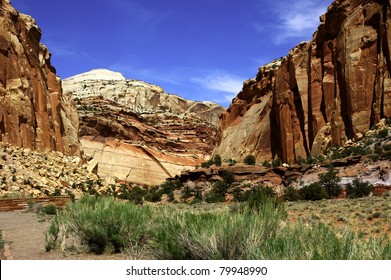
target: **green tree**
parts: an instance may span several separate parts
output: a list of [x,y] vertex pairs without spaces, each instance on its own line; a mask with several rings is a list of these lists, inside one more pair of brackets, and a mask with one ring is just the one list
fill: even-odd
[[316,201],[317,200],[326,199],[329,197],[327,192],[324,186],[323,186],[318,182],[316,182],[309,185],[303,187],[300,191],[301,197],[306,200]]
[[244,163],[247,165],[255,165],[256,161],[256,160],[255,156],[251,155],[247,155],[244,159]]
[[319,182],[321,186],[325,187],[326,190],[330,198],[333,198],[338,197],[342,190],[341,185],[340,187],[339,183],[341,179],[338,175],[339,171],[335,170],[334,166],[330,165],[327,172],[319,175]]
[[221,166],[222,164],[222,160],[221,156],[217,154],[216,156],[215,154],[213,161],[216,166]]

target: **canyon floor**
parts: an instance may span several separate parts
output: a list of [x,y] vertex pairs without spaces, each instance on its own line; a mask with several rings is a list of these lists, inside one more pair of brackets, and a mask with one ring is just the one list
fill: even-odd
[[[391,236],[391,196],[386,196],[382,197],[375,196],[366,198],[352,199],[341,199],[325,200],[314,202],[287,202],[286,204],[289,214],[289,222],[294,223],[300,221],[305,225],[321,222],[342,231],[347,229],[355,232],[359,237],[364,238],[379,237],[385,235]],[[97,260],[102,259],[109,260],[132,259],[148,259],[147,255],[136,256],[129,254],[105,254],[101,255],[89,254],[76,254],[73,252],[62,253],[57,251],[46,252],[45,247],[45,233],[49,226],[52,216],[34,212],[30,212],[15,211],[13,212],[0,212],[0,228],[5,244],[5,249],[1,254],[0,259],[45,260]],[[174,206],[184,211],[229,211],[237,206],[233,203],[227,204],[206,204],[205,203],[192,205],[186,204],[178,204]]]

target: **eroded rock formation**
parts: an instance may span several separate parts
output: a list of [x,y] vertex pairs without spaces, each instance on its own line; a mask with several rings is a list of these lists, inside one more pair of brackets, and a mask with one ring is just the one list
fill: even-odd
[[370,1],[357,0],[353,1],[337,0],[329,7],[311,41],[302,43],[292,49],[286,57],[261,67],[255,79],[245,82],[243,88],[222,118],[221,127],[218,139],[218,148],[214,151],[226,158],[240,160],[248,154],[254,154],[258,161],[269,160],[277,157],[290,164],[301,157],[315,156],[327,147],[341,145],[349,139],[354,138],[356,134],[366,132],[382,118],[391,116],[391,1],[376,0]]
[[103,177],[113,177],[130,182],[141,184],[154,185],[159,184],[167,178],[177,175],[184,170],[191,169],[205,160],[211,153],[213,149],[213,140],[216,134],[219,116],[226,110],[219,105],[209,102],[195,102],[184,99],[176,95],[168,94],[160,87],[137,80],[126,80],[121,74],[102,69],[98,69],[63,80],[64,91],[76,100],[80,119],[80,130],[81,142],[85,152],[90,158],[90,170]]
[[54,68],[50,62],[50,54],[47,48],[40,43],[41,31],[34,20],[29,16],[17,12],[10,4],[9,0],[0,0],[0,141],[27,148],[38,150],[50,149],[67,154],[79,154],[78,127],[78,118],[75,108],[62,93],[61,82],[57,76]]

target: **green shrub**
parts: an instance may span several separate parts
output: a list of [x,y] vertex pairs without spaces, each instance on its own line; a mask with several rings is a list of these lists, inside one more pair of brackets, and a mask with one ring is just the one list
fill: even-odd
[[229,186],[231,186],[235,181],[235,177],[233,172],[226,170],[222,170],[224,171],[221,171],[220,175],[223,179],[224,182]]
[[42,212],[48,215],[56,215],[58,210],[57,206],[52,204],[49,204],[42,207]]
[[342,190],[342,187],[338,183],[342,180],[341,179],[338,175],[339,172],[337,170],[336,171],[332,165],[330,165],[327,172],[319,175],[319,182],[326,190],[330,198],[333,198],[338,197]]
[[217,154],[218,155],[215,155],[213,159],[213,163],[217,166],[221,166],[222,164],[222,160],[221,156]]
[[208,193],[207,193],[205,197],[205,201],[208,203],[212,203],[225,202],[226,200],[226,193],[229,187],[229,186],[226,182],[222,181],[217,181],[213,186],[212,190]]
[[212,165],[221,166],[222,164],[222,159],[220,155],[215,155],[214,157],[209,160],[205,162],[201,163],[201,167],[204,168],[208,168],[212,166]]
[[273,160],[271,164],[273,168],[274,167],[277,167],[281,165],[282,163],[282,162],[278,157],[277,159]]
[[186,200],[190,198],[193,194],[192,189],[191,191],[190,187],[186,186],[182,189],[182,193],[181,198],[184,200]]
[[166,180],[159,186],[160,192],[163,194],[169,194],[169,193],[179,189],[183,186],[180,180]]
[[236,165],[236,161],[233,159],[229,159],[228,164],[229,166],[233,166]]
[[315,164],[316,163],[316,159],[314,157],[310,156],[308,158],[307,156],[306,163],[307,164]]
[[295,189],[291,186],[289,186],[285,189],[284,193],[284,197],[283,195],[284,200],[289,201],[297,201],[301,199],[300,193]]
[[108,197],[99,197],[89,196],[81,198],[78,202],[68,204],[64,210],[58,213],[48,231],[46,235],[47,250],[53,249],[61,243],[66,244],[66,240],[75,238],[81,241],[82,245],[86,247],[88,251],[98,254],[100,254],[106,251],[113,252],[120,252],[126,249],[137,251],[145,244],[148,234],[149,222],[152,216],[151,208],[144,206],[140,207],[131,203],[120,202]]
[[236,201],[240,202],[244,202],[247,201],[250,194],[250,192],[249,191],[245,191],[240,187],[235,187],[237,188],[233,189],[232,194],[235,200]]
[[256,160],[255,156],[251,155],[247,155],[244,159],[244,163],[247,165],[254,165],[256,164]]
[[306,159],[302,158],[304,157],[299,156],[296,161],[297,164],[301,166],[305,165],[306,163]]
[[277,196],[275,192],[270,188],[265,187],[261,186],[257,186],[252,188],[249,192],[247,201],[245,205],[246,207],[250,209],[257,210],[262,209],[265,203],[266,204],[271,203],[275,205],[275,207],[279,207],[279,205],[283,205],[281,201],[277,199]]
[[272,165],[269,161],[265,160],[262,164],[262,166],[267,167],[272,167]]
[[368,182],[364,182],[361,180],[357,178],[356,177],[350,185],[350,183],[346,185],[347,196],[350,198],[357,198],[367,196],[373,191],[373,186]]
[[300,189],[300,194],[303,199],[308,200],[314,201],[318,200],[325,199],[329,198],[328,194],[324,186],[323,186],[318,182],[305,186]]
[[[46,249],[51,250],[62,244],[66,248],[77,240],[89,251],[97,253],[125,251],[131,253],[132,257],[141,258],[205,260],[212,259],[220,260],[225,259],[258,259],[327,260],[348,260],[353,259],[376,260],[391,258],[391,243],[388,237],[363,239],[346,230],[335,230],[321,223],[315,225],[298,222],[293,225],[286,221],[286,211],[283,204],[275,203],[274,197],[264,196],[260,207],[253,209],[246,207],[242,211],[208,212],[190,212],[162,206],[156,207],[140,206],[106,197],[83,197],[78,201],[67,205],[63,211],[58,212],[46,234]],[[382,217],[378,211],[370,217]]]
[[378,138],[386,138],[388,135],[388,130],[389,129],[385,128],[381,130],[380,130],[376,136]]
[[136,204],[143,204],[144,202],[144,197],[147,193],[147,191],[143,189],[138,186],[136,186],[126,192],[123,193],[123,195],[119,196],[119,198],[124,199],[126,199]]
[[162,192],[159,189],[159,187],[152,187],[145,196],[145,200],[149,201],[150,202],[157,202],[161,201],[162,196]]
[[221,203],[226,201],[226,199],[225,195],[212,191],[205,195],[205,202],[210,203]]
[[173,202],[175,200],[175,196],[173,191],[172,191],[167,194],[167,198],[169,202]]
[[160,222],[158,228],[153,232],[154,236],[153,251],[156,258],[161,259],[218,260],[227,260],[250,259],[254,257],[256,249],[265,245],[271,237],[275,235],[282,219],[286,217],[284,208],[275,208],[273,204],[264,204],[264,207],[258,211],[253,211],[247,208],[243,211],[232,214],[227,212],[217,214],[207,213],[180,213],[171,211],[163,213],[164,217],[164,221]]
[[2,233],[0,230],[0,249],[1,251],[4,247],[4,245],[5,243],[3,239]]
[[211,160],[201,163],[201,167],[204,168],[208,168],[212,166],[213,165],[213,161]]

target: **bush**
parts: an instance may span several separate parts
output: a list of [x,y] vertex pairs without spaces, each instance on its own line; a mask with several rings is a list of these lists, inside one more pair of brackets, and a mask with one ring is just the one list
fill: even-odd
[[[352,259],[377,260],[391,258],[391,243],[388,237],[363,239],[348,230],[338,231],[321,223],[304,225],[299,221],[293,225],[282,221],[286,219],[286,211],[283,204],[276,204],[274,198],[265,196],[260,206],[255,209],[245,208],[241,211],[195,212],[185,211],[163,206],[156,207],[140,206],[106,197],[84,197],[74,203],[69,203],[63,211],[58,212],[46,234],[46,250],[54,249],[60,244],[64,245],[63,250],[80,243],[89,251],[97,253],[126,251],[136,258],[176,259],[203,260],[214,259],[218,260],[227,259],[252,259],[257,260],[261,259],[324,260],[348,260]],[[371,217],[381,217],[380,212],[375,212]]]
[[175,190],[179,189],[183,186],[180,180],[166,180],[161,184],[159,188],[161,193],[164,194],[168,194],[174,191]]
[[302,158],[304,157],[299,156],[296,161],[297,164],[301,166],[304,166],[306,163],[306,159]]
[[265,160],[262,164],[262,166],[267,167],[272,167],[272,165],[269,161]]
[[271,164],[273,168],[274,167],[277,167],[281,165],[282,163],[282,162],[278,157],[277,159],[273,160]]
[[339,183],[341,179],[338,175],[338,171],[334,169],[335,168],[331,165],[326,173],[321,174],[318,176],[320,181],[319,180],[320,185],[324,187],[326,190],[330,198],[333,198],[338,197],[342,190],[341,185],[340,187]]
[[66,246],[66,240],[71,240],[75,238],[81,241],[81,243],[89,251],[97,254],[101,254],[106,251],[115,252],[120,252],[126,249],[137,251],[145,244],[148,234],[149,222],[152,216],[151,208],[144,206],[141,207],[130,203],[120,202],[108,197],[99,197],[90,196],[81,198],[78,202],[68,204],[66,208],[57,214],[46,234],[46,249],[50,250],[62,243]]
[[49,204],[42,207],[42,212],[48,215],[56,215],[57,213],[57,206],[52,204]]
[[138,186],[136,186],[130,189],[126,186],[124,185],[121,190],[121,194],[118,195],[118,198],[128,200],[136,204],[143,204],[144,200],[144,197],[147,193],[147,191],[143,189]]
[[186,186],[182,189],[182,193],[181,198],[186,201],[188,199],[192,196],[192,189],[191,191],[190,187]]
[[329,198],[328,194],[324,186],[323,186],[318,182],[305,186],[300,189],[300,194],[303,199],[308,200],[314,201],[318,200],[325,199]]
[[201,163],[201,167],[204,168],[208,168],[212,166],[212,165],[221,166],[222,164],[222,160],[220,155],[215,155],[214,157],[209,160],[205,162]]
[[226,201],[226,197],[220,193],[217,193],[213,191],[211,191],[205,195],[205,202],[210,203],[222,203]]
[[223,179],[224,182],[229,186],[230,186],[235,182],[235,178],[234,174],[230,171],[226,170],[223,170],[220,175]]
[[249,192],[247,202],[245,206],[250,209],[254,210],[258,210],[263,208],[265,204],[270,203],[274,204],[275,207],[279,207],[283,203],[279,200],[278,200],[277,196],[274,191],[270,188],[265,187],[261,186],[257,186],[252,188]]
[[297,201],[301,199],[300,193],[295,189],[291,186],[288,186],[285,190],[283,198],[287,201]]
[[1,251],[4,247],[4,245],[5,243],[3,239],[2,233],[0,230],[0,249]]
[[230,166],[234,166],[236,163],[237,162],[233,159],[229,159],[228,164]]
[[218,155],[215,155],[213,159],[213,163],[217,166],[221,166],[222,165],[222,161],[221,156],[217,154]]
[[346,189],[348,198],[357,198],[367,196],[373,191],[373,186],[368,182],[364,182],[361,180],[357,178],[355,178],[351,184],[347,184]]
[[213,165],[212,161],[210,160],[206,162],[202,162],[201,165],[202,168],[208,168]]
[[389,129],[385,128],[381,130],[380,130],[376,136],[378,138],[386,138],[388,135],[388,130]]
[[258,211],[253,211],[247,208],[243,211],[233,213],[225,212],[217,214],[209,213],[180,213],[172,211],[167,211],[161,215],[165,218],[159,224],[158,229],[153,232],[154,236],[153,251],[157,259],[220,260],[239,260],[256,258],[255,256],[258,249],[266,245],[275,235],[279,227],[281,220],[286,217],[284,207],[275,208],[273,204],[265,203],[263,208]]
[[149,190],[149,191],[145,196],[145,200],[146,200],[150,202],[157,202],[161,201],[162,193],[160,192],[158,187],[154,187]]
[[222,181],[217,181],[213,186],[212,190],[208,193],[207,193],[205,197],[205,201],[208,203],[212,203],[225,202],[226,200],[226,193],[229,187],[229,186],[226,182]]
[[251,155],[247,155],[244,159],[244,163],[247,165],[254,165],[256,164],[256,160],[255,156]]

